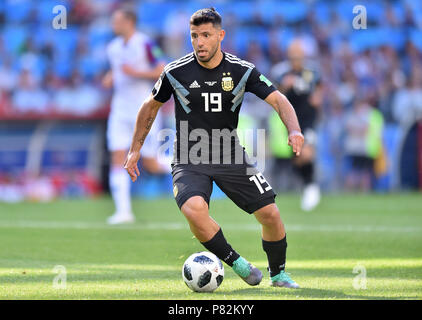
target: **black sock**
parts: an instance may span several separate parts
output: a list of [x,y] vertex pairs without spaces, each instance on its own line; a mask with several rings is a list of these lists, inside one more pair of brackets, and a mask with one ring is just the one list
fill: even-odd
[[206,242],[201,242],[202,245],[208,250],[214,254],[220,259],[226,263],[231,267],[233,266],[233,262],[241,256],[227,243],[225,238],[221,229],[221,227],[212,239]]
[[278,241],[268,241],[262,240],[262,246],[267,255],[269,266],[270,276],[272,277],[278,274],[285,269],[286,254],[287,246],[286,235],[284,238]]
[[297,169],[299,173],[302,178],[305,185],[311,184],[314,180],[314,165],[313,163],[309,163],[302,166],[298,167],[297,168]]

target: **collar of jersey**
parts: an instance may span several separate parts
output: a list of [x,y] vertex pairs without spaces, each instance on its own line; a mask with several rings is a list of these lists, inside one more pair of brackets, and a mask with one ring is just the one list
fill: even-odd
[[215,67],[211,69],[207,68],[203,66],[199,63],[195,54],[194,55],[195,61],[199,67],[200,67],[205,70],[215,70],[220,67],[223,63],[224,59],[225,61],[225,56],[226,56],[224,51],[220,51],[223,53],[223,57],[219,64]]

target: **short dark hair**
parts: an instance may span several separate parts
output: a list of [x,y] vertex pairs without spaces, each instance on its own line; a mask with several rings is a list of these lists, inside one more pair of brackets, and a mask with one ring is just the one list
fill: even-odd
[[221,27],[222,21],[222,19],[220,15],[213,6],[210,8],[200,9],[193,14],[190,19],[190,24],[193,25],[198,26],[202,24],[208,23],[212,23],[214,27],[217,26]]

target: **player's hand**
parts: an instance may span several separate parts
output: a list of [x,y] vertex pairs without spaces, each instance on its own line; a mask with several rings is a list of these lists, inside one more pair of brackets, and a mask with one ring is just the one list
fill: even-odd
[[137,164],[140,158],[140,153],[138,152],[129,152],[125,161],[124,166],[131,178],[132,182],[135,182],[137,178],[140,174],[140,172]]
[[301,152],[303,144],[304,144],[304,136],[298,131],[291,131],[293,132],[289,133],[288,140],[288,145],[292,146],[293,152],[297,155],[295,156],[299,156]]
[[291,88],[292,87],[293,87],[296,80],[296,76],[290,74],[290,75],[285,76],[282,82],[282,85],[286,90]]
[[107,72],[102,79],[102,84],[106,89],[107,87],[107,89],[112,87],[113,83],[112,73],[111,72]]
[[137,70],[127,64],[123,64],[122,66],[122,70],[126,75],[133,76],[137,76],[138,72]]

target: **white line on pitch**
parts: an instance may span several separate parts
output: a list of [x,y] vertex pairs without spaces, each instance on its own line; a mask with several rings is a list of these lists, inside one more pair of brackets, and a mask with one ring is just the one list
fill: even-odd
[[[70,221],[69,222],[61,221],[6,221],[0,223],[0,228],[30,228],[53,229],[98,229],[121,230],[188,230],[189,228],[187,223],[176,222],[172,223],[167,222],[143,223],[140,222],[128,225],[110,226],[104,223],[98,222]],[[356,225],[352,226],[348,225],[315,225],[293,224],[286,224],[287,231],[300,232],[306,231],[315,232],[389,232],[412,233],[422,232],[422,227],[402,226],[384,226],[380,225],[374,226]],[[260,230],[259,224],[244,224],[222,223],[221,226],[226,230]]]

